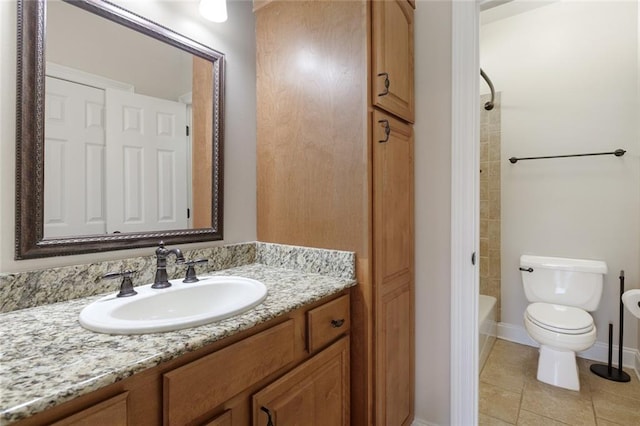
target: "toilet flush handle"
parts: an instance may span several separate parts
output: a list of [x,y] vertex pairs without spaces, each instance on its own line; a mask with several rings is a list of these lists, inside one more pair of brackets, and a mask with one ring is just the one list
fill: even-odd
[[519,270],[521,271],[530,272],[530,273],[534,271],[532,267],[526,268],[520,267]]

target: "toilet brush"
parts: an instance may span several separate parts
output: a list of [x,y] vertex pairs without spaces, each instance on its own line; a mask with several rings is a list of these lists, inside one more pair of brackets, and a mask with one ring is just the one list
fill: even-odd
[[630,376],[622,370],[623,344],[623,307],[622,296],[624,292],[624,271],[621,269],[619,278],[620,280],[620,294],[619,298],[620,302],[619,309],[619,330],[618,359],[618,367],[615,371],[612,367],[613,335],[613,324],[609,322],[608,360],[608,364],[592,364],[590,368],[591,372],[606,379],[618,382],[630,382]]

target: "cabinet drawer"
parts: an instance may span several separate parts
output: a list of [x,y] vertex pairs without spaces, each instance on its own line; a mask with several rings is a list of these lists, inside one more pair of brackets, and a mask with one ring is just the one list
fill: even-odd
[[102,425],[125,426],[128,424],[127,417],[127,401],[128,393],[125,392],[90,407],[77,413],[52,424],[52,426],[63,426]]
[[164,374],[164,423],[170,425],[184,425],[200,417],[250,386],[278,370],[294,360],[294,351],[295,329],[293,319],[283,323],[234,344],[184,366]]
[[308,345],[309,352],[313,352],[321,348],[349,330],[350,326],[350,317],[349,313],[350,305],[349,296],[346,295],[307,312],[307,323]]

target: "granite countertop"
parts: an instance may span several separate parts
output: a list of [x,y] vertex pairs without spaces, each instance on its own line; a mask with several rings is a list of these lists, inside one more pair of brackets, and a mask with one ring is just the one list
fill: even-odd
[[9,424],[123,379],[191,351],[259,324],[355,285],[354,279],[301,271],[254,263],[209,273],[205,275],[237,275],[262,281],[268,289],[268,296],[263,303],[243,314],[215,323],[177,331],[142,335],[111,335],[91,332],[81,327],[78,321],[79,312],[88,304],[102,296],[93,296],[0,314],[0,390],[0,424]]

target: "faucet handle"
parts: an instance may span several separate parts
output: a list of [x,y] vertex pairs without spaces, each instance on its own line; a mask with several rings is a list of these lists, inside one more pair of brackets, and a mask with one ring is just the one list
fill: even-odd
[[105,279],[111,279],[122,278],[120,289],[119,294],[118,292],[117,297],[126,297],[136,295],[137,293],[133,288],[132,280],[131,277],[138,271],[132,270],[127,270],[129,271],[113,272],[105,274],[102,278]]
[[203,259],[190,260],[183,263],[188,266],[185,279],[182,281],[185,283],[193,283],[199,281],[196,275],[195,268],[195,264],[201,264],[208,263],[208,259],[202,258]]

